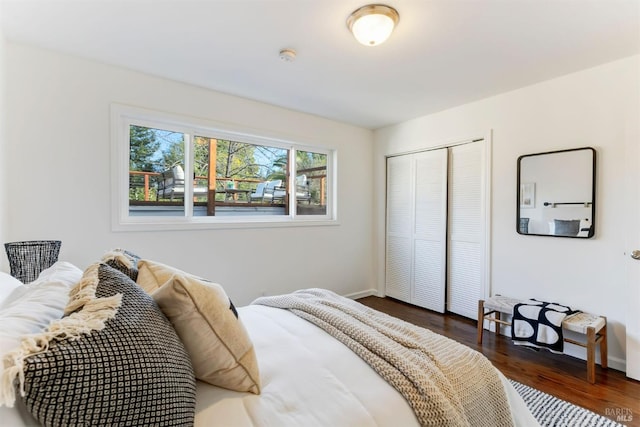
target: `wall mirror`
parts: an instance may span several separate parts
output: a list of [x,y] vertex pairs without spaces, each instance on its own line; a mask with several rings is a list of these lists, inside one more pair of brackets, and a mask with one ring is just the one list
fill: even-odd
[[518,157],[517,174],[518,201],[517,210],[517,230],[519,234],[560,237],[589,238],[594,237],[595,215],[595,187],[596,153],[592,147],[581,148],[525,155]]

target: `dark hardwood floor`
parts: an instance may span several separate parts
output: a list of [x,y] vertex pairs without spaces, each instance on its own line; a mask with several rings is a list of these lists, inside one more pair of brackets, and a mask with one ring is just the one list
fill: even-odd
[[610,368],[606,370],[597,365],[596,372],[596,384],[590,384],[586,379],[586,361],[569,356],[554,354],[544,350],[537,351],[525,347],[513,345],[509,338],[485,331],[482,347],[477,344],[477,322],[460,316],[449,314],[443,315],[389,298],[380,298],[371,296],[357,300],[365,305],[453,339],[481,352],[507,377],[615,420],[617,414],[625,415],[624,425],[640,427],[640,382],[626,378],[624,373]]

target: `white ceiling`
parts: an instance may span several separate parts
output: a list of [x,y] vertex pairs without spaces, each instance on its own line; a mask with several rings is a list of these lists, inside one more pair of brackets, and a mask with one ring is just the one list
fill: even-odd
[[[375,48],[357,44],[345,25],[351,11],[367,3],[363,0],[0,0],[0,25],[7,40],[43,47],[180,81],[373,129],[438,111],[624,57],[640,53],[640,0],[389,0],[384,2],[400,11],[400,24],[387,42]],[[297,59],[289,63],[278,59],[281,48],[295,48]]]

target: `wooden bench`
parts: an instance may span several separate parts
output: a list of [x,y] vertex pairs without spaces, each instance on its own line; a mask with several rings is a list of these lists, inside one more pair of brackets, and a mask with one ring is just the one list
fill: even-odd
[[[581,342],[565,337],[563,341],[587,348],[587,379],[591,384],[595,384],[595,353],[597,345],[600,345],[601,368],[607,368],[607,326],[606,317],[582,312],[578,312],[565,318],[562,324],[563,329],[585,335],[587,341]],[[495,333],[500,335],[500,325],[511,326],[511,322],[501,319],[501,314],[512,315],[515,305],[524,301],[502,296],[494,296],[486,300],[478,300],[478,330],[477,339],[478,345],[482,344],[485,320],[495,323]]]

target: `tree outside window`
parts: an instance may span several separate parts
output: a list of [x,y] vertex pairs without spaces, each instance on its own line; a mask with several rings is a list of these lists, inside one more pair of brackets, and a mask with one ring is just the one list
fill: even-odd
[[[129,206],[139,215],[185,215],[184,204],[185,185],[191,185],[193,215],[221,215],[230,213],[236,215],[262,214],[271,215],[287,215],[289,204],[296,201],[296,215],[325,215],[327,194],[327,154],[293,149],[295,163],[290,165],[290,154],[292,150],[288,148],[194,135],[164,129],[147,127],[131,124],[129,128]],[[185,178],[185,149],[192,137],[193,157],[192,168],[193,182]],[[267,183],[272,183],[271,193],[261,198],[256,192]],[[289,179],[295,173],[294,183]]]

